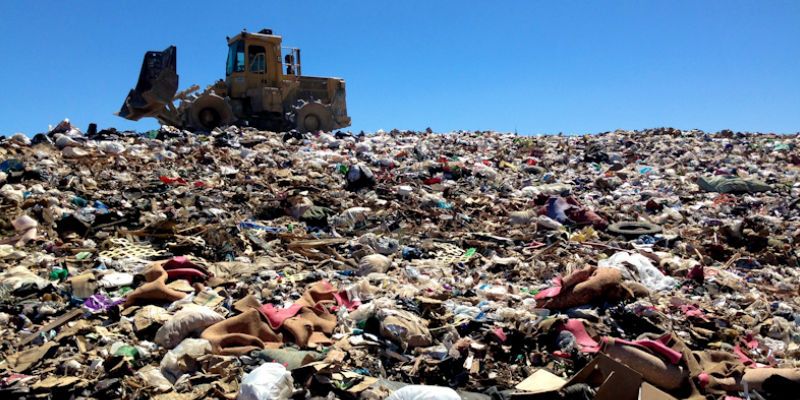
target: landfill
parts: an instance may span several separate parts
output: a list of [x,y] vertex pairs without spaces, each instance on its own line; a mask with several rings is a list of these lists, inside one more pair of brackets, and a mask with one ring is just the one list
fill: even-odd
[[232,127],[197,133],[166,126],[143,133],[91,128],[85,133],[65,120],[43,134],[10,136],[0,140],[0,397],[4,399],[391,399],[618,399],[800,399],[800,154],[798,136],[665,128],[580,135],[525,136],[486,131],[438,133],[430,131],[279,133]]

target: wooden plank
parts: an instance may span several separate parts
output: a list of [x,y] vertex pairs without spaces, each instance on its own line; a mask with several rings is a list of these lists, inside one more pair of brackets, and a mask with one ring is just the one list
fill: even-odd
[[84,310],[77,308],[57,318],[51,322],[47,324],[41,328],[36,332],[29,335],[23,339],[18,343],[17,347],[23,346],[31,342],[37,338],[41,333],[46,332],[53,329],[58,327],[84,314]]

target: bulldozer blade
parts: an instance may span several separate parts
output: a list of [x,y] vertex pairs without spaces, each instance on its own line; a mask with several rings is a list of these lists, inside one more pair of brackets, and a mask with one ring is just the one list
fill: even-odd
[[163,51],[146,51],[136,87],[130,91],[117,115],[127,119],[136,121],[144,117],[155,117],[165,111],[166,105],[172,102],[178,87],[178,76],[176,72],[176,46],[171,46]]

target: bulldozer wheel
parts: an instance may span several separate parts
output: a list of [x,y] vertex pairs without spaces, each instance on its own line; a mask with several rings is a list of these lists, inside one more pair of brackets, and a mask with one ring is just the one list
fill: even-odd
[[217,127],[221,124],[221,118],[219,114],[215,109],[210,107],[207,107],[199,111],[198,116],[199,121],[201,125],[205,128],[210,130]]
[[320,131],[328,132],[333,129],[333,117],[329,109],[322,105],[317,103],[306,103],[297,111],[296,118],[296,128],[302,132],[313,132]]
[[190,113],[190,121],[192,126],[197,129],[204,129],[209,131],[220,126],[229,124],[234,121],[233,113],[230,107],[223,98],[213,93],[209,93],[201,96],[192,102]]

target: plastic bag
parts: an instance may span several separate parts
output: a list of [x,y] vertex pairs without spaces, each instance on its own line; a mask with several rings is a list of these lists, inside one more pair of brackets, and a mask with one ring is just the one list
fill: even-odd
[[181,375],[194,371],[196,366],[194,362],[186,362],[191,360],[195,360],[203,355],[211,352],[211,345],[207,340],[190,338],[184,340],[175,348],[171,350],[165,355],[160,364],[161,370],[165,377],[174,383]]
[[625,252],[617,252],[609,258],[598,262],[598,267],[610,267],[618,269],[627,273],[624,263],[630,264],[636,268],[639,281],[649,289],[658,291],[672,289],[678,284],[677,280],[671,277],[666,276],[657,268],[652,263],[648,258],[640,254],[633,254]]
[[384,273],[388,271],[391,265],[391,260],[386,256],[379,254],[373,254],[362,257],[359,261],[358,266],[358,274],[363,276],[373,272]]
[[180,343],[186,337],[194,331],[200,330],[212,325],[225,319],[213,310],[207,307],[191,304],[189,304],[179,311],[157,331],[155,338],[155,342],[166,348],[171,349]]
[[137,376],[144,381],[147,386],[158,392],[167,392],[172,390],[172,384],[167,380],[159,369],[153,366],[148,365],[136,372]]
[[461,400],[461,397],[453,389],[445,387],[425,385],[409,385],[398,390],[391,394],[386,400]]
[[285,400],[289,399],[293,391],[293,379],[290,372],[282,365],[277,363],[265,363],[243,377],[240,385],[240,389],[237,400]]

